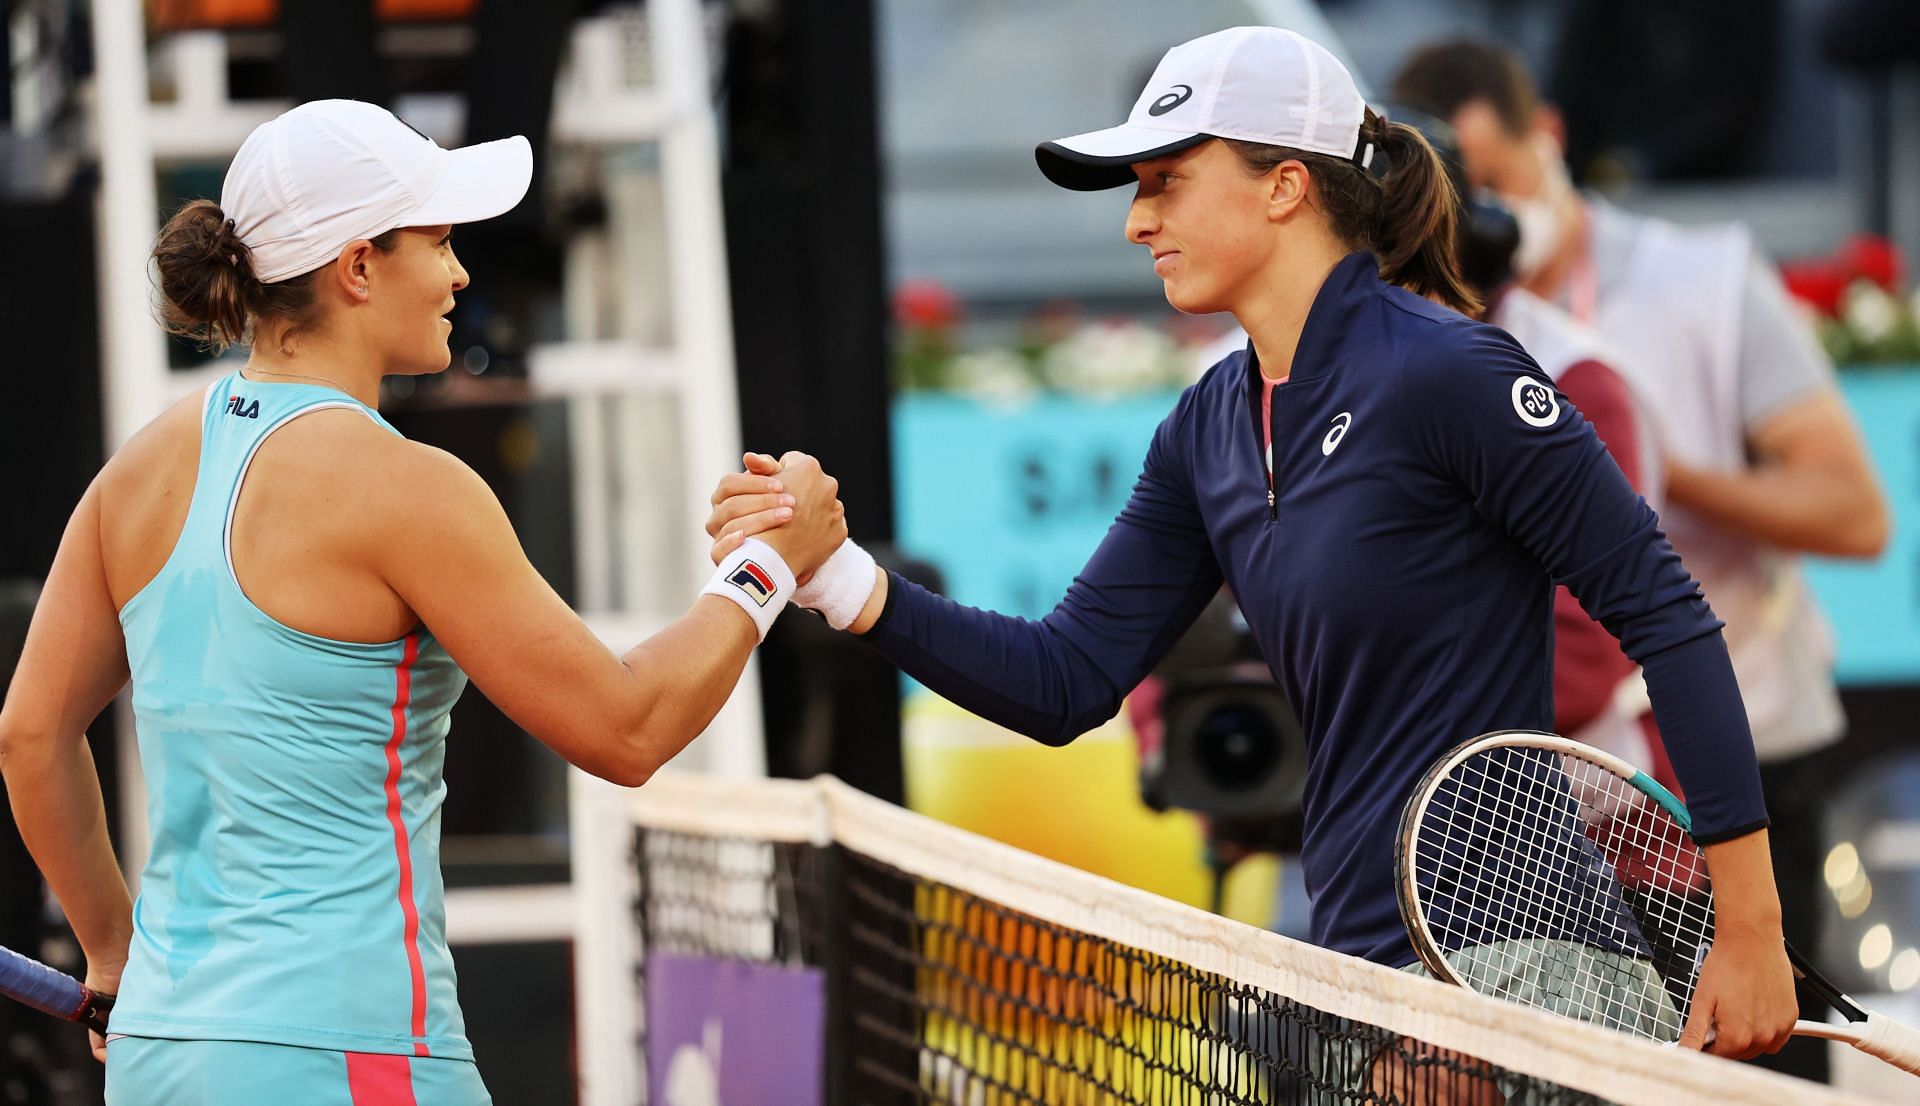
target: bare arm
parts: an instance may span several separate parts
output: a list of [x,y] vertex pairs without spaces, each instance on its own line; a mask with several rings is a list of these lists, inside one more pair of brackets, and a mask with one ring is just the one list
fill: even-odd
[[[1772,870],[1767,830],[1760,831],[1703,847],[1715,900],[1715,940],[1702,969],[1680,1045],[1738,1059],[1775,1051],[1785,1042],[1797,1012],[1791,969],[1786,957],[1779,902]],[[1707,1046],[1709,1026],[1712,1030],[1712,1044]]]
[[85,738],[86,727],[111,701],[128,677],[124,640],[104,574],[99,545],[99,491],[97,485],[86,493],[70,520],[35,612],[21,659],[0,714],[0,769],[22,837],[67,915],[88,960],[88,985],[108,993],[117,991],[132,931],[131,899],[109,841],[104,803],[93,759]]
[[[572,763],[619,784],[636,787],[704,730],[731,693],[758,638],[753,623],[737,605],[713,596],[700,596],[680,619],[620,657],[613,654],[529,564],[497,499],[472,470],[440,451],[410,445],[404,472],[384,478],[407,494],[393,496],[372,539],[381,574],[489,698],[511,718]],[[797,574],[812,571],[846,535],[834,484],[809,457],[788,466],[781,479],[797,500],[794,522],[765,538]]]
[[1882,552],[1890,533],[1887,509],[1859,434],[1838,393],[1829,388],[1791,405],[1762,422],[1749,437],[1754,463],[1744,470],[1708,470],[1672,463],[1668,481],[1668,499],[1726,528],[1787,550],[1834,556],[1871,558]]

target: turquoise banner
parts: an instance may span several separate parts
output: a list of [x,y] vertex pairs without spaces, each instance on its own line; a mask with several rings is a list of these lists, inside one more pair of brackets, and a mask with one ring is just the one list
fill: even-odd
[[[936,564],[944,571],[949,595],[968,604],[1029,617],[1044,615],[1056,603],[1126,500],[1154,429],[1178,397],[1167,392],[1108,402],[1053,396],[1014,408],[999,408],[959,397],[915,393],[896,400],[893,419],[900,543]],[[1845,685],[1920,682],[1920,368],[1847,370],[1840,383],[1863,431],[1894,513],[1894,534],[1885,555],[1870,563],[1817,560],[1810,564],[1811,581],[1838,634],[1838,676]]]
[[1836,674],[1842,685],[1906,684],[1920,682],[1920,366],[1850,369],[1839,374],[1842,390],[1862,430],[1893,515],[1892,536],[1883,554],[1872,563],[1814,559],[1809,562],[1810,581],[1835,629],[1838,643]]
[[1097,545],[1129,495],[1156,426],[1172,408],[1179,393],[1167,392],[1108,402],[1049,396],[1015,408],[996,407],[960,397],[920,393],[896,399],[893,416],[897,528],[901,547],[936,564],[945,575],[946,593],[961,603],[1034,618],[1049,612]]

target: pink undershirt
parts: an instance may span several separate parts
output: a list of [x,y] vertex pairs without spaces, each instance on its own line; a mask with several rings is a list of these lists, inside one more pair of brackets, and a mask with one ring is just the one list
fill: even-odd
[[1265,442],[1267,475],[1270,491],[1273,485],[1273,451],[1271,410],[1274,390],[1277,385],[1285,383],[1289,377],[1284,377],[1277,380],[1263,376],[1264,386],[1263,394],[1262,423]]

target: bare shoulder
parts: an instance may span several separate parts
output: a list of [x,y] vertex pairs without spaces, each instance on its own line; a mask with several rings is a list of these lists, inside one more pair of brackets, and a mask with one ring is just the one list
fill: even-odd
[[490,489],[472,468],[447,451],[399,436],[354,409],[317,411],[294,422],[279,432],[281,473],[298,485],[331,489],[330,498],[368,523],[401,524],[433,518],[447,511],[462,511],[497,502]]
[[[181,399],[139,430],[107,461],[88,492],[97,528],[98,549],[115,605],[124,603],[157,573],[182,532],[193,496],[198,471],[204,390]],[[75,518],[88,507],[84,500]]]
[[184,494],[190,496],[199,456],[201,427],[206,394],[204,389],[183,397],[141,428],[108,459],[96,481],[108,497],[133,491],[150,492],[156,483],[163,486],[176,481],[181,473],[186,474]]

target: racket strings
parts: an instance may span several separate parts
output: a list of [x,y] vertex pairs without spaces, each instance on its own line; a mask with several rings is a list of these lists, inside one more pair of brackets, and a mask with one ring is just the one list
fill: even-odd
[[[1568,882],[1581,870],[1580,865],[1552,862],[1571,853],[1565,812],[1543,811],[1538,821],[1545,835],[1558,838],[1548,850],[1514,849],[1510,829],[1524,821],[1521,797],[1533,805],[1555,797],[1542,789],[1539,772],[1529,771],[1498,781],[1485,769],[1469,774],[1474,803],[1448,803],[1450,829],[1457,855],[1469,858],[1488,855],[1507,858],[1508,865],[1480,864],[1465,868],[1473,877],[1464,888],[1462,912],[1472,931],[1446,936],[1445,945],[1473,948],[1475,956],[1452,958],[1475,988],[1526,1000],[1525,989],[1537,986],[1543,968],[1553,977],[1553,964],[1541,962],[1552,949],[1542,941],[1567,939],[1582,930],[1579,919],[1564,911],[1537,909],[1570,901]],[[1600,1001],[1592,980],[1578,976],[1556,981],[1561,999],[1594,1008]],[[1517,940],[1524,943],[1503,949],[1501,956],[1486,956],[1478,946]],[[1478,816],[1491,807],[1493,817]]]
[[[1528,1002],[1542,986],[1552,988],[1555,1001],[1609,1024],[1621,1021],[1637,997],[1623,992],[1627,980],[1600,960],[1585,971],[1567,971],[1568,950],[1554,943],[1588,941],[1617,947],[1625,935],[1615,919],[1599,919],[1572,908],[1591,902],[1592,864],[1578,838],[1576,808],[1542,761],[1521,758],[1481,771],[1473,778],[1478,809],[1493,814],[1468,820],[1469,838],[1483,854],[1504,855],[1521,865],[1520,873],[1503,872],[1495,865],[1482,865],[1473,893],[1480,904],[1496,904],[1493,921],[1475,945],[1519,940],[1524,943],[1499,955],[1461,958],[1475,988]],[[1526,849],[1525,829],[1538,829],[1548,847]]]
[[1685,1012],[1691,997],[1701,953],[1712,937],[1712,907],[1701,854],[1671,816],[1613,771],[1550,749],[1508,746],[1485,751],[1456,766],[1435,789],[1417,829],[1412,851],[1416,894],[1435,945],[1468,987],[1644,1035],[1677,1037],[1679,1019],[1648,1015],[1649,1009]]

